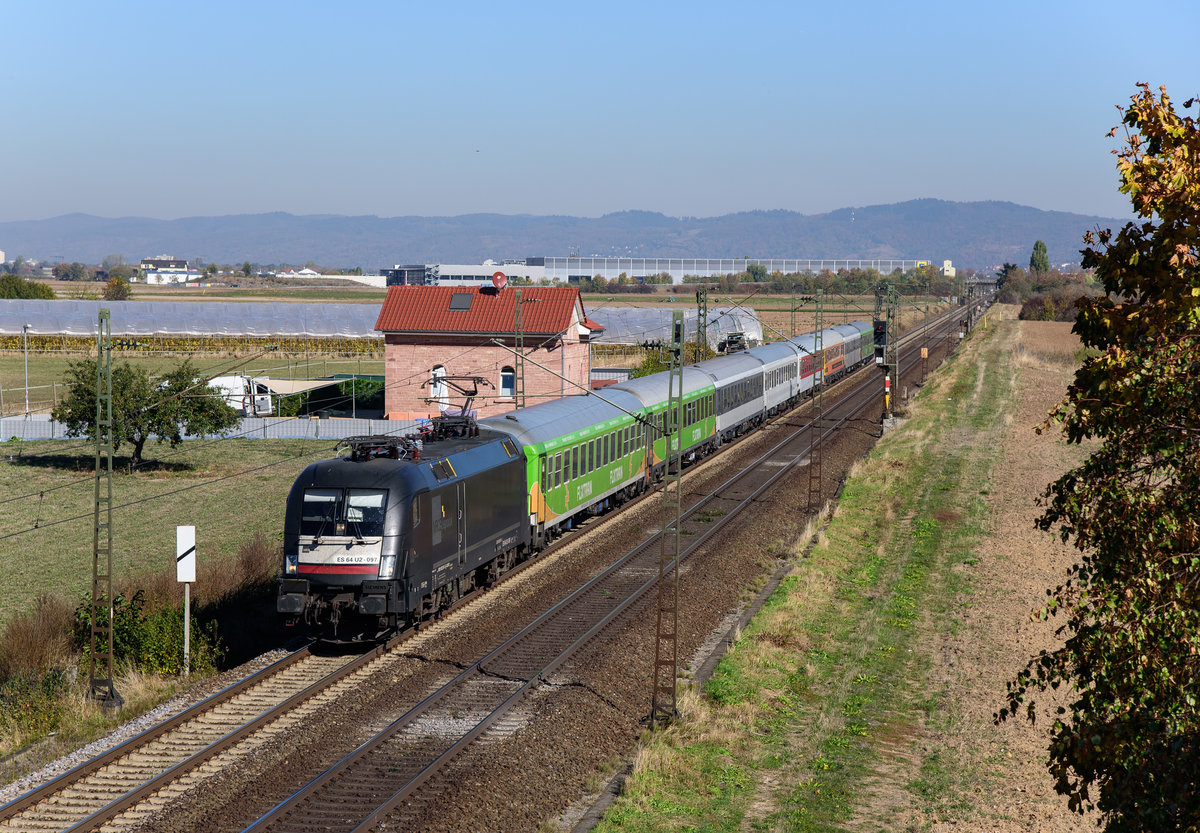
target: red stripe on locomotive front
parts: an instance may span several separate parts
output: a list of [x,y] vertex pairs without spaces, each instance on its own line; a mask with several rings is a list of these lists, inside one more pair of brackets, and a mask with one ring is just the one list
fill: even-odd
[[378,571],[378,565],[324,565],[306,564],[300,563],[298,567],[298,574],[319,574],[323,575],[330,574],[365,574],[376,575]]

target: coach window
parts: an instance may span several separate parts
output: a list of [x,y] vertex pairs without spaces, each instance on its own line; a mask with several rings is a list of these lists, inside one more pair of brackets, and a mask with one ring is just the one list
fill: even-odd
[[513,367],[509,366],[505,366],[501,368],[500,377],[500,396],[503,398],[511,398],[515,396],[515,371]]

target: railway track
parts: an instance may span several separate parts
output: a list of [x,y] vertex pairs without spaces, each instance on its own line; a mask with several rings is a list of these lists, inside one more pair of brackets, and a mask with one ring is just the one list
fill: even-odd
[[[414,829],[439,803],[438,797],[467,767],[463,762],[474,745],[487,743],[491,734],[502,734],[523,723],[519,707],[544,684],[556,681],[552,678],[611,626],[643,611],[658,581],[660,531],[632,550],[390,724],[385,729],[245,829],[243,833],[365,833],[385,825],[389,829]],[[815,429],[823,439],[870,408],[878,400],[878,380],[863,379],[827,411],[820,426],[807,422],[686,509],[681,515],[680,530],[689,543],[677,554],[681,567],[731,520],[805,459]],[[947,316],[938,326],[956,326],[954,316]],[[918,362],[911,350],[902,370]]]
[[[378,736],[246,830],[367,830],[386,817],[390,822],[418,812],[439,792],[439,782],[471,748],[519,724],[519,705],[613,623],[646,602],[657,578],[658,538],[652,538],[415,706]],[[0,830],[41,831],[123,829],[150,818],[218,767],[218,755],[236,758],[253,753],[255,733],[265,736],[284,731],[338,697],[345,687],[365,678],[389,651],[415,634],[410,631],[358,658],[324,657],[302,650],[0,808]],[[727,480],[684,514],[682,528],[691,544],[679,557],[685,559],[750,501],[803,461],[810,440],[803,426],[760,458],[759,464]],[[822,437],[853,415],[836,416],[833,409],[860,397],[855,414],[878,397],[878,378],[857,382],[854,375],[837,387],[852,386],[822,417]],[[552,552],[577,537],[569,536],[546,551]],[[468,604],[479,594],[470,594],[458,604]],[[935,324],[925,338],[938,338]],[[777,419],[785,422],[796,410]]]
[[356,657],[315,655],[307,646],[176,715],[0,807],[0,830],[37,832],[94,830],[127,813],[130,825],[169,802],[208,763],[256,733],[282,730],[281,723],[318,709],[358,677],[369,673],[392,646],[383,645]]

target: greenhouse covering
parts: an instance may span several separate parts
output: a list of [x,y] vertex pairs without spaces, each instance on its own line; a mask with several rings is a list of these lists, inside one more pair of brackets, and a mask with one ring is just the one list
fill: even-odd
[[53,300],[0,300],[0,335],[20,335],[27,324],[29,335],[96,335],[99,309],[109,308],[112,334],[126,336],[181,335],[214,336],[380,338],[374,327],[379,311],[379,305],[257,302],[176,302]]
[[[0,300],[0,335],[21,335],[26,324],[30,335],[95,336],[99,308],[109,308],[113,336],[193,336],[350,338],[379,339],[383,335],[374,329],[381,307],[376,304],[198,301],[182,301]],[[588,317],[605,328],[595,342],[611,344],[638,344],[649,341],[665,341],[671,338],[672,307],[664,306],[647,307],[600,305],[587,311]],[[762,342],[762,327],[753,309],[741,307],[718,307],[708,310],[706,333],[709,344],[715,349],[733,332],[741,332],[746,342],[752,345]],[[695,339],[697,310],[683,309],[686,339]]]

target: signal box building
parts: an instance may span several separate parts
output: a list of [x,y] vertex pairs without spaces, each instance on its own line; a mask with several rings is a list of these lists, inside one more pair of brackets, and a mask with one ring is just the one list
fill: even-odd
[[[589,339],[603,328],[586,318],[579,291],[571,288],[520,287],[520,311],[515,287],[391,286],[375,325],[385,340],[385,411],[390,419],[415,419],[461,408],[466,396],[455,388],[477,385],[478,393],[470,406],[479,417],[500,414],[517,407],[519,365],[523,365],[523,389],[526,405],[552,398],[585,393],[589,388],[590,364]],[[518,340],[523,344],[524,362],[515,359]]]

